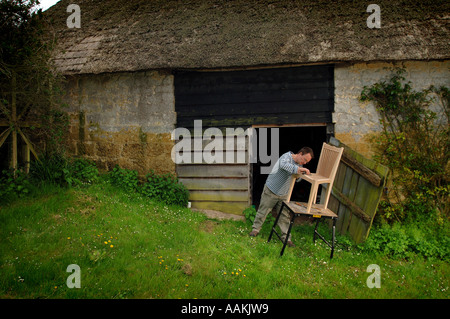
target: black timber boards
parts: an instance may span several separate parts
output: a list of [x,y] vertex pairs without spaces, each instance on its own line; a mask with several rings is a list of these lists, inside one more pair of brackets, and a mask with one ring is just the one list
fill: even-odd
[[231,71],[197,72],[176,72],[174,80],[175,92],[175,107],[177,114],[177,127],[193,128],[194,120],[202,120],[203,127],[245,127],[253,125],[274,125],[320,123],[331,123],[334,106],[334,65],[321,65],[319,66],[309,66],[267,69]]

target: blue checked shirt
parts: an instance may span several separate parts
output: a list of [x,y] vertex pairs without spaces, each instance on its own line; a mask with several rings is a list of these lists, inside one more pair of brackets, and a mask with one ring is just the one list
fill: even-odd
[[[279,196],[284,196],[288,194],[292,174],[297,174],[298,168],[303,166],[297,164],[292,158],[293,153],[289,151],[281,156],[275,164],[271,172],[267,178],[266,183],[267,187],[275,194]],[[298,182],[301,178],[297,179],[297,183]]]

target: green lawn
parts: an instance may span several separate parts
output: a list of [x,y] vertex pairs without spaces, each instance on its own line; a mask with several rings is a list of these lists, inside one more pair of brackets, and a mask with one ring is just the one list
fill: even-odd
[[[312,226],[294,227],[293,238],[297,248],[287,248],[283,257],[279,257],[281,243],[276,241],[267,244],[268,232],[267,228],[256,238],[249,238],[250,226],[244,222],[211,220],[202,214],[185,208],[169,207],[117,189],[104,182],[81,189],[66,189],[50,186],[42,187],[40,193],[0,207],[0,298],[215,298],[219,299],[238,298],[411,298],[449,298],[449,265],[445,261],[421,259],[397,260],[338,245],[333,259],[329,260],[329,248],[323,243],[312,244]],[[368,288],[366,282],[371,273],[365,270],[373,263],[380,267],[381,288]],[[68,288],[66,281],[72,273],[65,271],[71,263],[80,266],[80,288]],[[325,224],[321,231],[327,232]]]

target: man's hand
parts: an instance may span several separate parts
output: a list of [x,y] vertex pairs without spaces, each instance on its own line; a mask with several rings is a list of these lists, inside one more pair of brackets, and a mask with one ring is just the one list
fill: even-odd
[[305,174],[310,175],[310,173],[309,169],[301,167],[299,167],[297,173],[300,174]]

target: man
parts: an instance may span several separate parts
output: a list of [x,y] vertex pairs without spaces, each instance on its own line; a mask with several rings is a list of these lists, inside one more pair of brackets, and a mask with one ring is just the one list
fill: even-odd
[[[312,149],[308,147],[303,147],[299,152],[295,154],[289,151],[281,156],[275,164],[271,172],[267,178],[261,198],[260,204],[254,221],[250,235],[254,237],[257,236],[267,216],[275,206],[278,212],[282,201],[286,199],[288,194],[292,174],[310,174],[309,170],[303,167],[303,165],[307,164],[314,156]],[[283,210],[278,223],[282,234],[281,236],[283,241],[285,240],[289,226],[290,221],[289,214]],[[290,238],[288,238],[287,244],[291,247],[295,247]]]

